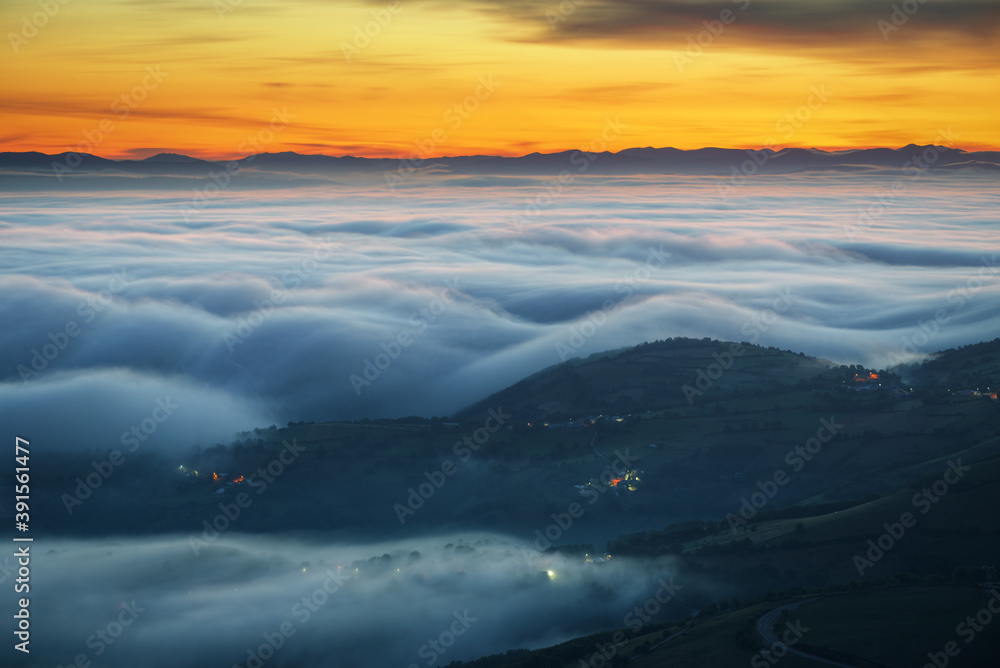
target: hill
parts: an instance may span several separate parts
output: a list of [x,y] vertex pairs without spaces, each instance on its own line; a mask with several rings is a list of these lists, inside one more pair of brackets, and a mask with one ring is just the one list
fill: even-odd
[[468,419],[483,414],[487,406],[502,405],[528,419],[562,419],[608,412],[638,412],[680,409],[734,395],[777,396],[795,388],[831,385],[843,379],[845,374],[834,369],[832,364],[797,353],[743,343],[732,343],[701,339],[675,338],[640,345],[626,349],[595,354],[583,359],[571,359],[543,370],[463,410],[457,417]]
[[[56,493],[38,502],[51,508],[51,530],[87,534],[111,525],[136,532],[193,530],[220,502],[212,493],[221,486],[205,472],[250,477],[292,442],[303,451],[269,490],[265,501],[239,520],[243,531],[300,530],[358,532],[377,536],[387,531],[415,532],[482,529],[530,536],[573,502],[587,501],[588,513],[576,523],[570,542],[600,544],[619,533],[657,529],[673,521],[722,519],[781,471],[788,479],[768,501],[767,511],[799,504],[839,503],[894,492],[914,479],[939,472],[941,459],[962,452],[971,461],[993,456],[1000,433],[1000,404],[985,395],[901,385],[893,373],[833,365],[793,353],[749,346],[718,374],[712,365],[735,344],[677,338],[567,362],[530,377],[450,419],[418,417],[273,426],[242,433],[236,441],[198,452],[178,443],[170,456],[139,452],[101,484],[101,491],[68,513],[66,499],[109,453],[70,454],[44,463],[37,472]],[[934,369],[984,358],[982,365],[959,370],[963,374],[988,373],[996,342],[985,347],[940,353]],[[639,480],[627,480],[619,487],[603,480],[612,468],[619,473],[634,469]],[[421,496],[421,484],[448,479]],[[700,373],[718,377],[699,384]],[[684,394],[687,386],[701,394]]]
[[[1000,549],[1000,520],[991,512],[1000,491],[1000,401],[994,399],[1000,340],[939,352],[927,363],[887,370],[835,365],[792,352],[713,340],[671,339],[577,359],[541,371],[450,418],[428,417],[275,425],[240,434],[236,441],[199,452],[179,443],[171,454],[92,452],[42,458],[32,465],[33,510],[47,519],[41,536],[144,534],[206,535],[214,518],[250,499],[227,525],[241,533],[295,532],[323,539],[384,540],[482,530],[509,536],[513,544],[533,546],[542,561],[553,551],[601,569],[602,554],[653,571],[668,569],[685,588],[636,628],[628,625],[545,649],[513,651],[468,664],[476,668],[599,665],[730,665],[774,659],[769,623],[801,620],[811,631],[797,642],[795,650],[847,665],[913,665],[922,658],[901,628],[919,628],[927,652],[940,651],[963,617],[980,609],[984,570]],[[994,640],[961,649],[967,666],[996,651]],[[813,659],[791,653],[780,660],[786,666],[805,665]],[[879,613],[869,624],[856,621],[868,609]],[[600,607],[603,593],[595,588],[591,601]]]
[[[675,555],[673,567],[677,583],[713,582],[718,600],[705,606],[698,594],[683,594],[643,624],[596,634],[532,652],[523,650],[452,665],[463,668],[577,667],[581,665],[626,665],[653,668],[664,666],[739,665],[770,666],[780,657],[784,666],[817,665],[814,657],[840,665],[878,667],[922,665],[931,656],[946,656],[954,666],[986,666],[1000,649],[1000,636],[982,633],[984,620],[975,621],[995,598],[994,608],[1000,606],[1000,593],[991,582],[993,575],[979,564],[992,562],[1000,545],[1000,518],[984,511],[1000,493],[1000,456],[968,466],[951,460],[941,474],[914,482],[893,494],[823,512],[810,505],[760,513],[742,524],[686,522],[654,532],[621,536],[608,543],[608,552],[618,557],[649,558]],[[700,609],[684,614],[691,603],[699,603]],[[950,642],[957,653],[943,655]],[[910,524],[906,512],[919,519]]]

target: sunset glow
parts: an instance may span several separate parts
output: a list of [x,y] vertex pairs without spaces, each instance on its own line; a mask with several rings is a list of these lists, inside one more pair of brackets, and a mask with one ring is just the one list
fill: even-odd
[[[50,17],[39,12],[38,3],[19,0],[0,7],[7,44],[1,67],[5,85],[3,150],[57,152],[81,149],[106,157],[145,157],[163,150],[219,159],[248,154],[246,139],[268,125],[276,108],[293,118],[264,148],[269,151],[402,157],[418,151],[438,129],[447,137],[432,144],[435,155],[484,153],[509,155],[566,150],[590,144],[608,118],[618,118],[627,128],[610,151],[635,146],[815,147],[831,149],[940,143],[939,131],[950,127],[967,151],[1000,146],[996,121],[998,83],[996,3],[942,2],[924,6],[895,30],[890,7],[851,8],[835,1],[807,16],[791,15],[787,2],[651,3],[647,13],[612,2],[553,2],[551,7],[508,5],[484,0],[453,4],[226,0],[145,4],[110,1],[66,2]],[[459,104],[469,113],[448,116]]]

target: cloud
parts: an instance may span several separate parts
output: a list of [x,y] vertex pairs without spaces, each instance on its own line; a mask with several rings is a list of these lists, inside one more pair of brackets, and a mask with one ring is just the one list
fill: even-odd
[[71,450],[116,449],[123,453],[152,450],[180,452],[195,446],[207,447],[219,442],[228,443],[235,432],[259,426],[269,412],[263,402],[240,394],[232,394],[221,388],[203,386],[183,377],[172,377],[121,369],[89,369],[85,371],[53,372],[27,385],[17,382],[0,382],[0,423],[55,451]]
[[[719,22],[720,16],[728,19],[726,39],[748,46],[785,44],[808,49],[832,50],[830,44],[839,44],[841,48],[864,42],[883,44],[884,40],[878,26],[880,20],[892,22],[892,6],[855,0],[828,0],[806,4],[789,0],[734,0],[730,2],[669,0],[635,0],[628,2],[609,0],[589,0],[585,2],[499,2],[495,0],[471,0],[468,5],[501,18],[537,28],[530,41],[609,41],[620,47],[646,48],[654,44],[662,47],[667,42],[676,41],[679,50],[686,47],[686,39],[706,29],[705,22]],[[1000,22],[1000,10],[990,0],[952,0],[920,4],[913,17],[906,15],[907,31],[898,32],[899,39],[923,38],[930,34],[956,42],[973,38],[985,41],[995,40]]]
[[[579,177],[555,190],[551,178],[471,179],[421,177],[421,187],[394,190],[362,185],[224,191],[185,221],[180,208],[190,205],[190,191],[146,187],[141,191],[58,191],[39,210],[36,197],[8,193],[3,221],[7,269],[0,276],[0,317],[15,324],[0,331],[0,377],[5,429],[45,434],[67,447],[120,447],[120,434],[149,415],[159,398],[183,399],[185,408],[156,435],[167,448],[227,440],[223,432],[290,421],[449,414],[560,360],[574,330],[608,305],[613,314],[572,352],[579,356],[677,335],[747,341],[745,325],[783,291],[791,291],[792,307],[756,341],[841,362],[884,366],[915,331],[941,309],[949,317],[924,352],[991,339],[1000,323],[991,182],[988,177],[935,173],[910,181],[870,219],[861,218],[900,177],[894,173],[867,174],[762,176],[734,186],[727,177]],[[72,418],[57,430],[51,417],[64,405]]]
[[519,647],[546,646],[607,627],[624,627],[628,613],[654,596],[666,582],[674,591],[661,593],[664,613],[676,618],[686,616],[697,593],[712,590],[695,579],[677,580],[672,562],[616,559],[604,564],[584,564],[582,558],[544,555],[507,537],[487,534],[448,536],[406,542],[351,545],[277,537],[227,535],[195,552],[188,536],[171,536],[145,540],[87,541],[47,539],[45,552],[33,553],[32,565],[45,575],[45,586],[32,591],[32,628],[46,642],[32,645],[33,661],[50,665],[72,664],[78,653],[105,666],[163,666],[246,665],[253,655],[274,656],[275,665],[399,666],[441,665]]

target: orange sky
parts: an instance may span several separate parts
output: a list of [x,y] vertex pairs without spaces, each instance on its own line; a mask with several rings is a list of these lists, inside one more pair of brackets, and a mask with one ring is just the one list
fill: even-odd
[[[36,1],[5,0],[0,12],[5,37],[0,64],[3,89],[0,150],[85,151],[108,157],[146,156],[163,150],[220,158],[270,151],[378,156],[489,154],[517,155],[585,147],[601,134],[608,119],[618,119],[625,130],[607,146],[612,151],[634,146],[704,147],[811,146],[825,148],[941,143],[937,130],[951,128],[960,149],[1000,148],[997,2],[935,0],[893,24],[889,2],[858,15],[847,0],[823,0],[817,4],[772,0],[695,3],[666,0],[622,5],[608,0],[427,2],[323,2],[319,0],[159,0],[48,0]],[[355,37],[368,26],[371,43]]]

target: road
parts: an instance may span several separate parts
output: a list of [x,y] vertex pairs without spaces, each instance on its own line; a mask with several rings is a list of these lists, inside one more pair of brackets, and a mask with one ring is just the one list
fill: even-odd
[[757,626],[758,633],[768,648],[779,642],[787,648],[788,653],[826,665],[844,668],[858,668],[853,664],[847,664],[831,660],[798,650],[791,646],[787,645],[776,636],[772,630],[773,626],[783,612],[793,610],[806,603],[817,600],[813,598],[778,607],[768,612],[759,619]]
[[597,433],[596,429],[593,429],[592,439],[590,444],[596,454],[602,459],[607,462],[609,466],[613,463],[611,461],[601,453],[596,446],[596,441]]

